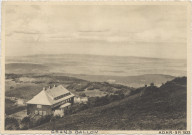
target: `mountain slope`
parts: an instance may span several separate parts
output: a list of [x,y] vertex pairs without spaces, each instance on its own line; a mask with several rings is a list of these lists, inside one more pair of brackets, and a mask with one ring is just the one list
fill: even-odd
[[88,129],[97,130],[161,130],[170,129],[174,130],[179,129],[186,129],[186,77],[181,78],[177,78],[173,80],[168,82],[160,87],[160,88],[153,86],[138,89],[137,91],[130,96],[118,101],[113,102],[107,105],[91,108],[72,115],[67,116],[54,122],[47,123],[34,129],[57,129],[64,130],[74,129],[72,130],[79,129],[84,130]]
[[5,72],[8,73],[22,74],[29,73],[48,73],[49,71],[48,67],[44,65],[40,64],[28,63],[8,63],[10,64],[6,64],[5,67]]

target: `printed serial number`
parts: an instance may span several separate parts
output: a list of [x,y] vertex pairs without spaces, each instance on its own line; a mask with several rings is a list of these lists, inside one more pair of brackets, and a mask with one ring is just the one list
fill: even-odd
[[159,131],[159,134],[190,134],[190,131]]

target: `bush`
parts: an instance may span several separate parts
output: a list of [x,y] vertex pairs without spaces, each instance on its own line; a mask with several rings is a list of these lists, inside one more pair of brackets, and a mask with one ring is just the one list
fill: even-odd
[[89,108],[90,107],[86,104],[81,103],[79,104],[75,104],[68,109],[65,113],[68,114],[72,114],[76,113],[80,111],[82,111]]
[[79,96],[82,97],[86,97],[86,94],[84,93],[80,93]]
[[5,74],[5,78],[8,79],[13,79],[13,80],[22,76],[23,75],[13,74]]
[[120,94],[111,95],[107,95],[103,97],[93,97],[89,98],[89,100],[88,104],[87,104],[89,108],[92,107],[102,106],[110,103],[114,101],[123,99],[125,96],[123,93],[118,93]]
[[11,85],[10,89],[14,89],[13,85],[12,87]]
[[19,128],[19,124],[18,120],[12,117],[6,117],[5,120],[5,129],[8,130],[18,130]]
[[153,81],[151,84],[150,82],[150,86],[154,86],[154,85]]
[[38,119],[35,123],[35,126],[38,126],[45,123],[50,122],[50,121],[52,117],[52,115],[45,115],[47,116],[43,116]]
[[28,116],[24,117],[21,121],[21,129],[28,129],[30,127],[31,123],[30,117]]

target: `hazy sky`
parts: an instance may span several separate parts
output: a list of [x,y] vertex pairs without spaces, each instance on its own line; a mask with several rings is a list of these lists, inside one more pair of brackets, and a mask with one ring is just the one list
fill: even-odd
[[109,55],[136,56],[156,57],[163,58],[186,58],[186,44],[187,39],[186,36],[187,32],[186,30],[187,24],[186,7],[173,5],[167,6],[156,6],[132,5],[88,6],[79,5],[75,6],[67,5],[26,5],[12,6],[6,6],[6,17],[5,15],[6,26],[5,30],[6,34],[6,56],[28,55],[39,54],[67,54],[71,53],[86,54]]

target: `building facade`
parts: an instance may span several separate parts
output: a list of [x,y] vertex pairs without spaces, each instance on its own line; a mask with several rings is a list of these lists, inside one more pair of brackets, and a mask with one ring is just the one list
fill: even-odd
[[43,88],[43,90],[26,103],[27,105],[27,114],[30,115],[40,115],[44,116],[45,115],[49,115],[53,114],[54,115],[58,115],[63,116],[66,109],[67,110],[74,102],[74,95],[69,91],[61,85],[57,86],[55,86],[47,88],[48,89]]

